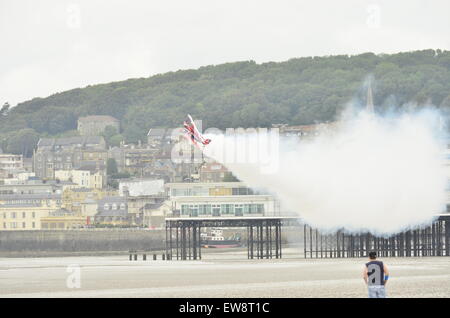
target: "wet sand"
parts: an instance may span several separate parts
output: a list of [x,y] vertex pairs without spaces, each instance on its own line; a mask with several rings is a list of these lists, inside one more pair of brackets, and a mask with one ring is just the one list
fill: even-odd
[[[149,256],[147,261],[143,261],[141,255],[138,261],[129,261],[127,255],[107,256],[24,258],[0,258],[0,297],[189,297],[366,297],[367,291],[361,275],[366,259],[305,259],[293,248],[284,250],[283,260],[246,260],[246,250],[218,251],[204,251],[202,261],[153,261]],[[429,257],[427,258],[388,258],[384,260],[392,273],[387,287],[388,297],[450,297],[450,257]],[[67,288],[68,277],[77,277],[67,270],[69,265],[80,269],[80,288]]]

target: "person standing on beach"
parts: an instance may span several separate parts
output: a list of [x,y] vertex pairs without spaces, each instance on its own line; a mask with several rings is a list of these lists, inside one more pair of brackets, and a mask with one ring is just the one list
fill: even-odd
[[369,262],[365,264],[363,275],[363,279],[368,287],[368,298],[386,298],[386,292],[385,288],[387,281],[389,277],[389,272],[386,266],[383,262],[377,260],[377,253],[373,251],[369,253]]

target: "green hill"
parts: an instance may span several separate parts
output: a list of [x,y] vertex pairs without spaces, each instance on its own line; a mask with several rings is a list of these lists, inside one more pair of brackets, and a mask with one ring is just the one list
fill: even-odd
[[252,61],[231,63],[202,67],[196,70],[183,70],[142,78],[85,87],[55,94],[46,98],[37,98],[19,104],[10,110],[7,116],[0,116],[0,142],[7,151],[12,145],[5,139],[25,134],[23,138],[35,140],[39,136],[60,134],[76,129],[77,117],[88,115],[110,115],[120,119],[124,136],[130,143],[144,138],[150,127],[165,126],[176,127],[188,113],[203,120],[205,127],[234,127],[269,126],[273,123],[303,124],[332,120],[349,101],[359,97],[363,100],[363,83],[369,74],[375,79],[373,85],[375,105],[382,108],[401,107],[408,102],[431,103],[439,107],[450,107],[450,51],[425,50],[405,53],[376,55],[368,53],[353,56],[341,55],[337,56],[297,58],[278,63],[273,62],[258,64]]

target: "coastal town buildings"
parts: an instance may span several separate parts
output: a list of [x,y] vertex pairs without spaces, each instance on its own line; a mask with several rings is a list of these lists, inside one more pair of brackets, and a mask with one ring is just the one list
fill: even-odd
[[43,138],[38,141],[37,148],[33,155],[33,168],[36,176],[42,179],[50,180],[55,179],[55,172],[58,170],[70,170],[90,167],[90,169],[101,171],[106,169],[107,152],[104,138],[100,136],[82,136],[80,137],[58,138]]

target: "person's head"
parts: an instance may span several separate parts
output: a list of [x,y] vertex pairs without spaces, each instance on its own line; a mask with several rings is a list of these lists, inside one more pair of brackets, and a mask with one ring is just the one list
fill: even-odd
[[371,251],[370,253],[369,251],[369,259],[374,260],[377,258],[377,253],[375,251]]

